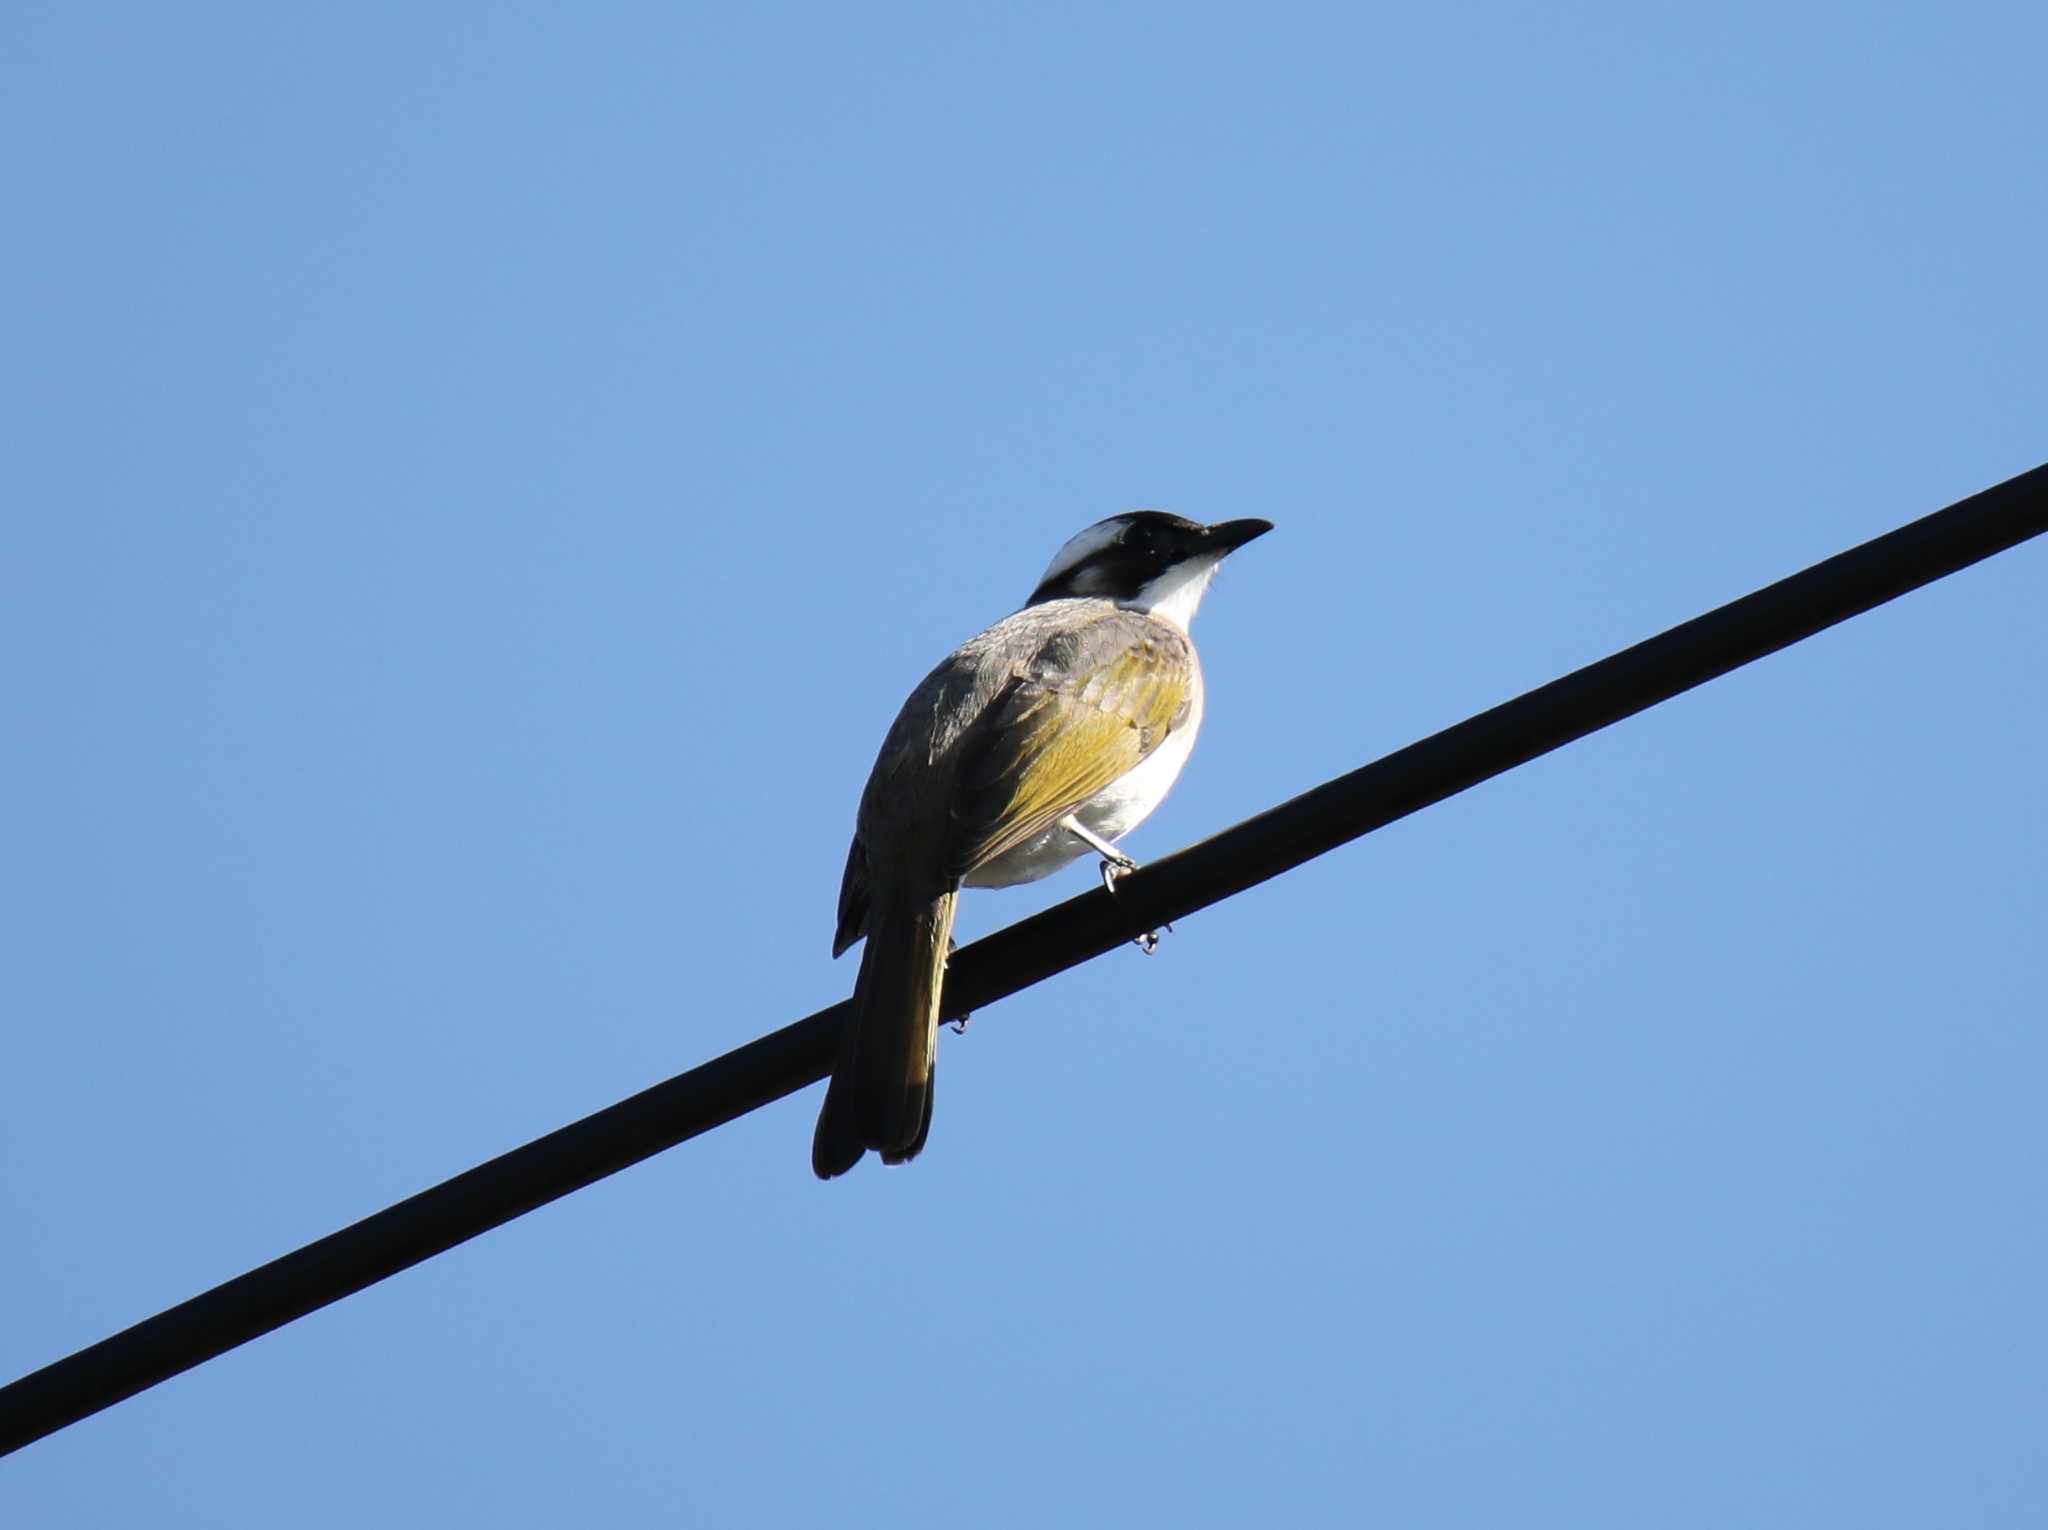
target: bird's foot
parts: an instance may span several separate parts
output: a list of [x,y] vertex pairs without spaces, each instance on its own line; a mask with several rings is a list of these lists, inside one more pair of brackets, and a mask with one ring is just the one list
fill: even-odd
[[[1074,814],[1061,820],[1061,826],[1103,856],[1100,869],[1105,889],[1115,896],[1117,878],[1140,868],[1138,863],[1083,825]],[[1159,943],[1160,931],[1149,930],[1132,939],[1147,956],[1155,952]],[[1169,923],[1162,927],[1170,933],[1173,926]]]
[[[1118,877],[1140,868],[1133,859],[1119,852],[1105,851],[1100,870],[1105,889],[1114,897]],[[1162,932],[1171,933],[1174,927],[1167,921],[1160,930],[1148,930],[1133,937],[1133,943],[1146,955],[1154,954],[1158,948]]]
[[[957,1016],[948,1018],[940,1023],[949,1024],[956,1035],[963,1034],[967,1031],[971,1017],[971,1012]],[[948,960],[959,949],[957,940],[949,936],[948,941]]]
[[1127,873],[1139,869],[1139,863],[1121,852],[1107,851],[1100,865],[1100,871],[1105,889],[1114,894],[1116,879]]

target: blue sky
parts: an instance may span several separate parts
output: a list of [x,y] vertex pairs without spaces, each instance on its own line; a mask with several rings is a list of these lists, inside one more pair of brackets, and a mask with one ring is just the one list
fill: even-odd
[[[844,995],[853,966],[827,957],[847,832],[873,749],[902,696],[940,652],[1015,606],[1071,531],[1139,505],[1278,525],[1231,564],[1198,621],[1212,702],[1190,771],[1129,848],[1156,856],[1445,724],[2048,458],[2041,11],[2015,6],[1458,7],[148,7],[11,9],[0,139],[12,234],[0,247],[0,637],[11,656],[0,719],[1,1372],[24,1372],[448,1175]],[[84,1422],[0,1467],[0,1518],[36,1527],[664,1522],[967,1524],[2017,1525],[2048,1513],[2039,1429],[2048,1289],[2046,547],[2030,545],[1538,762],[1189,921],[1153,960],[1122,952],[1003,1004],[945,1043],[932,1144],[911,1168],[811,1179],[811,1089]],[[1087,887],[1087,869],[963,903],[968,937]]]

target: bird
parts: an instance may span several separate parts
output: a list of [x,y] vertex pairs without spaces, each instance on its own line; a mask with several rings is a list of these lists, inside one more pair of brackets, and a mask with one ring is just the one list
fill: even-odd
[[1136,865],[1115,843],[1159,806],[1187,762],[1204,714],[1204,683],[1189,626],[1222,561],[1273,525],[1256,517],[1204,524],[1154,509],[1111,516],[1073,535],[1056,553],[1023,607],[954,649],[911,693],[886,735],[861,798],[838,901],[834,957],[866,937],[851,1008],[813,1138],[813,1170],[820,1179],[839,1177],[874,1149],[886,1165],[908,1162],[922,1150],[931,1126],[940,995],[960,889],[1019,885],[1046,877],[1092,851],[1101,856],[1105,885]]

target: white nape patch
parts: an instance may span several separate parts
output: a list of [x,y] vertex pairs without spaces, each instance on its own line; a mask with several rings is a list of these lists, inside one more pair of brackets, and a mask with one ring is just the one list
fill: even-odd
[[1120,516],[1103,520],[1074,535],[1061,547],[1041,577],[1041,585],[1062,577],[1091,556],[1117,542],[1126,528],[1126,518]]
[[1218,553],[1191,558],[1169,569],[1140,588],[1132,599],[1122,604],[1172,622],[1184,630],[1188,629],[1196,610],[1217,572],[1225,554]]

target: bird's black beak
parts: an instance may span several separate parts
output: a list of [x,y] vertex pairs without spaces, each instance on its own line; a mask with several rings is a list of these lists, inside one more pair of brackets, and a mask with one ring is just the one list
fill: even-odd
[[1208,547],[1216,552],[1226,554],[1273,529],[1273,523],[1262,519],[1248,518],[1213,524],[1206,528],[1204,540]]

